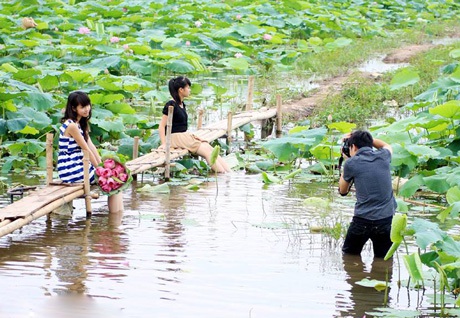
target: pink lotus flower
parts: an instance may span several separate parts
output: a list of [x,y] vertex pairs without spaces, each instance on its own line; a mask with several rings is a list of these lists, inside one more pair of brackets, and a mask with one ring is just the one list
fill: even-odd
[[97,180],[98,184],[103,192],[109,195],[111,195],[118,192],[126,186],[128,182],[132,180],[129,170],[121,163],[117,157],[105,157],[96,169],[95,172],[97,176]]
[[239,20],[243,17],[239,14],[237,14],[236,17],[237,20]]
[[102,168],[102,170],[97,171],[96,172],[99,177],[108,178],[112,176],[112,170],[107,168]]
[[272,35],[268,34],[264,34],[263,37],[264,40],[268,41],[272,39]]
[[120,41],[119,37],[113,36],[110,38],[110,42],[113,43],[118,43]]
[[107,183],[106,184],[112,188],[118,183],[111,177],[107,179]]
[[122,46],[124,50],[129,50],[129,45],[127,44],[125,44]]
[[126,182],[128,178],[128,174],[124,173],[120,173],[118,176],[118,178],[121,180],[119,181]]
[[104,185],[107,183],[107,178],[100,176],[99,175],[98,181],[98,185],[102,187]]
[[121,165],[122,164],[116,163],[115,168],[114,166],[113,171],[116,171],[118,175],[119,174],[125,172],[125,168]]
[[195,24],[196,27],[201,27],[202,23],[201,21],[196,21]]
[[107,193],[110,193],[108,192],[112,191],[110,186],[107,184],[105,184],[101,186],[101,190]]
[[104,168],[110,169],[114,169],[116,165],[115,161],[112,159],[106,159],[103,164]]
[[234,54],[235,58],[239,58],[243,57],[242,53],[238,53],[240,52],[236,53],[235,56]]
[[191,42],[190,41],[186,41],[185,45],[188,46],[192,45],[191,44]]
[[79,33],[82,34],[84,34],[85,35],[90,33],[91,32],[89,28],[85,27],[80,27],[79,29]]

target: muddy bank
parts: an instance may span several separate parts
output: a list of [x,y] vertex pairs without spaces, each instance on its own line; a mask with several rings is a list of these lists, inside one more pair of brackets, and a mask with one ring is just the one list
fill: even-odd
[[[293,121],[299,121],[304,119],[311,115],[316,108],[320,106],[323,101],[329,96],[341,90],[343,86],[347,81],[351,73],[359,71],[357,68],[342,75],[322,80],[319,84],[318,88],[314,90],[307,96],[294,100],[285,101],[283,106],[286,117]],[[409,45],[394,50],[382,58],[382,62],[388,64],[402,64],[409,63],[412,58],[419,54],[430,50],[439,45],[443,45],[449,43],[460,40],[460,36],[455,38],[447,38],[447,40],[417,45]],[[365,75],[377,79],[381,74],[377,72],[368,73],[362,72]]]

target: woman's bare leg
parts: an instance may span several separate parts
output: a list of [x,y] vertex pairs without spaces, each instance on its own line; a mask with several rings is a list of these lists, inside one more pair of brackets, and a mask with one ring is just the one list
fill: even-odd
[[120,193],[109,196],[108,197],[108,203],[109,213],[114,213],[121,212],[124,210],[123,199],[123,195],[121,191]]

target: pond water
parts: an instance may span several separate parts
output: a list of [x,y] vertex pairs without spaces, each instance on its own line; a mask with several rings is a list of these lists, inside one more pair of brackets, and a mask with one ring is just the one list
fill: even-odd
[[[314,181],[306,183],[293,182],[280,185],[263,186],[260,175],[249,175],[242,172],[233,172],[201,185],[198,191],[187,191],[183,186],[171,186],[170,194],[146,194],[135,191],[144,185],[139,180],[124,192],[125,211],[121,214],[108,214],[105,196],[93,201],[93,216],[86,218],[83,200],[75,200],[73,215],[53,215],[48,219],[44,217],[7,236],[0,238],[0,272],[3,287],[1,317],[108,317],[363,317],[366,311],[383,306],[385,293],[354,284],[364,278],[385,280],[388,274],[390,288],[388,303],[393,308],[408,308],[416,303],[417,296],[397,288],[398,268],[391,261],[373,260],[371,249],[367,246],[360,257],[342,257],[341,241],[310,229],[349,223],[355,198],[338,196],[336,186]],[[304,199],[318,197],[331,201],[329,209],[304,205]],[[145,174],[143,183],[155,184],[155,179]]]

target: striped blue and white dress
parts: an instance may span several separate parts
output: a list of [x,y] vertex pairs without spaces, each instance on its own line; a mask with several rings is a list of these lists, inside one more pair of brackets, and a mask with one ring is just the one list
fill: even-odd
[[[84,178],[83,167],[83,152],[81,148],[77,143],[74,138],[65,136],[64,134],[66,129],[70,123],[74,122],[73,120],[69,119],[64,122],[60,128],[59,143],[59,148],[57,168],[59,177],[63,182],[70,183],[76,183],[83,182]],[[95,178],[94,175],[95,171],[94,167],[90,162],[89,167],[90,183],[93,183]],[[84,135],[82,129],[78,126],[81,134]]]

